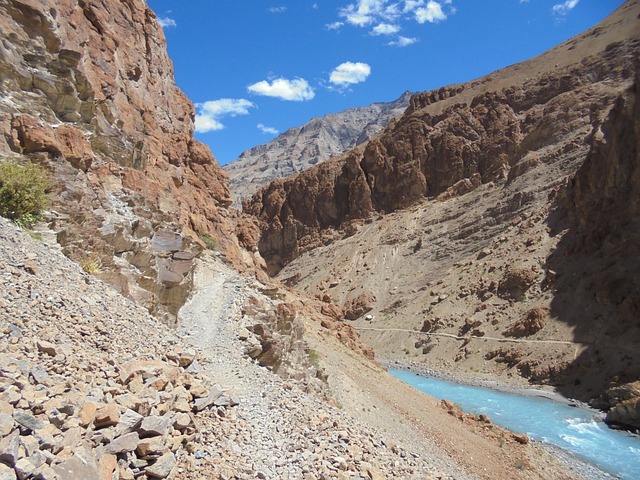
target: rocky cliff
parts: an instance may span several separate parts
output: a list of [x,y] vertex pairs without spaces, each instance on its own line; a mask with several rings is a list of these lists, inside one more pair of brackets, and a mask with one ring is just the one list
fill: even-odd
[[[244,209],[264,222],[260,250],[273,272],[309,248],[323,244],[336,230],[347,228],[350,221],[365,218],[377,212],[389,212],[410,206],[423,199],[444,195],[460,195],[489,182],[511,181],[536,165],[550,164],[561,154],[581,154],[584,136],[605,117],[619,95],[632,82],[638,48],[637,23],[634,13],[638,5],[629,1],[619,12],[601,25],[535,59],[499,71],[473,82],[415,95],[407,112],[380,135],[361,148],[296,176],[275,182],[253,196]],[[626,17],[621,13],[625,10],[633,11]]]
[[378,357],[421,365],[433,369],[518,383],[524,381],[552,384],[566,394],[609,407],[627,398],[625,422],[613,413],[612,421],[634,425],[634,382],[638,377],[638,290],[637,267],[638,150],[637,71],[639,2],[629,1],[597,26],[534,59],[507,68],[470,83],[414,95],[405,115],[366,145],[290,178],[279,180],[255,195],[247,206],[263,223],[259,245],[272,273],[345,313],[364,296],[370,299],[353,323]]
[[386,103],[374,103],[368,106],[352,108],[341,112],[313,119],[300,127],[291,128],[269,143],[255,147],[242,153],[238,159],[222,168],[229,174],[232,193],[235,202],[239,204],[258,190],[277,178],[281,178],[300,172],[363,143],[377,134],[392,120],[400,116],[408,106],[411,93],[406,91],[401,97],[394,101]]
[[192,258],[202,249],[204,235],[217,240],[220,250],[239,266],[253,262],[252,255],[239,248],[227,210],[231,202],[226,175],[220,168],[208,148],[193,139],[194,106],[175,85],[172,64],[167,55],[163,33],[155,15],[142,0],[111,1],[1,0],[0,5],[0,28],[3,33],[0,55],[0,151],[5,158],[26,155],[49,170],[54,181],[49,224],[68,255],[78,262],[101,265],[99,275],[155,313],[171,320],[189,292]]

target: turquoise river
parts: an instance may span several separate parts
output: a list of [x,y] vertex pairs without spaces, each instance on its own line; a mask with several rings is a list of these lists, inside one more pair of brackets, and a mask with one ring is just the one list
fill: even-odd
[[390,373],[403,381],[435,398],[451,400],[468,413],[487,414],[494,423],[519,433],[525,433],[531,438],[557,446],[577,457],[593,464],[602,470],[622,479],[640,479],[640,437],[608,428],[597,413],[591,410],[575,407],[543,397],[531,396],[508,393],[484,387],[466,385],[431,377],[419,376],[402,370],[390,370]]

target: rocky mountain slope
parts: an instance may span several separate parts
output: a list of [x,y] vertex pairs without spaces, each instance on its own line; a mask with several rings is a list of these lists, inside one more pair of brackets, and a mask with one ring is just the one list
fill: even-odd
[[[0,478],[60,480],[274,478],[412,478],[429,479],[500,478],[575,478],[578,466],[588,479],[600,473],[579,464],[566,464],[525,438],[441,405],[389,376],[381,369],[342,345],[309,317],[300,299],[283,290],[284,299],[275,301],[259,291],[260,285],[236,272],[210,253],[198,260],[195,278],[196,292],[180,312],[180,328],[176,332],[63,256],[58,245],[43,244],[0,217],[0,292],[0,464]],[[296,365],[299,372],[322,372],[332,378],[328,385],[313,373],[283,380],[283,371],[272,362],[281,337],[291,338],[297,344],[279,366]],[[307,329],[316,357],[313,366],[304,354],[309,344],[298,336]],[[322,392],[345,403],[339,408],[329,405]],[[275,332],[287,324],[299,333],[291,336]],[[294,318],[281,316],[284,309],[300,308]],[[268,343],[263,341],[266,329],[273,330]]]
[[304,170],[363,143],[377,134],[394,119],[400,116],[408,106],[411,93],[406,91],[397,100],[386,103],[374,103],[368,106],[352,108],[341,112],[312,119],[301,127],[291,128],[269,143],[255,147],[242,153],[238,159],[222,168],[229,174],[230,187],[234,201],[237,205],[276,178],[282,178]]
[[227,209],[231,202],[227,179],[207,147],[193,140],[194,106],[174,84],[172,63],[167,56],[163,32],[154,14],[143,0],[127,0],[114,5],[112,1],[6,0],[0,1],[0,28],[4,35],[0,51],[0,154],[19,159],[23,154],[45,166],[54,181],[49,223],[68,255],[79,262],[102,264],[101,277],[157,314],[172,322],[188,295],[193,258],[202,248],[201,236],[215,237],[228,258],[240,268],[255,264],[252,254],[239,247]]
[[[276,181],[253,196],[246,209],[262,221],[259,248],[273,274],[332,306],[337,318],[351,317],[367,342],[383,357],[427,365],[437,369],[557,385],[566,394],[592,400],[608,389],[638,379],[638,343],[637,307],[640,297],[635,248],[639,241],[637,215],[638,130],[636,105],[640,3],[630,0],[599,25],[532,60],[514,65],[472,82],[414,95],[407,113],[364,146],[293,177]],[[629,404],[621,409],[630,412],[638,400],[629,395]],[[623,423],[637,425],[632,413]]]

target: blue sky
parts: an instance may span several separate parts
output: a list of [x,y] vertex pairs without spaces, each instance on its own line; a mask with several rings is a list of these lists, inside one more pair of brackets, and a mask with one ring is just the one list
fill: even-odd
[[622,0],[241,0],[147,0],[163,26],[178,85],[197,106],[196,138],[209,145],[221,165],[235,160],[244,150],[270,141],[288,128],[302,125],[312,118],[354,107],[395,100],[406,90],[417,92],[474,79],[498,69],[534,56],[596,24],[621,4]]

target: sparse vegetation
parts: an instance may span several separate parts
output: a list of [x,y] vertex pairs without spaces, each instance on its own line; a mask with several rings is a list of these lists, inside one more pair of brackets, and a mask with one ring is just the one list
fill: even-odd
[[318,352],[313,349],[310,349],[308,355],[310,362],[314,368],[319,369],[320,367],[320,356]]
[[88,257],[82,260],[80,263],[81,268],[88,274],[92,275],[96,275],[101,273],[104,271],[102,261],[98,257],[92,256],[93,257]]
[[38,241],[43,241],[43,237],[41,233],[33,231],[34,230],[27,229],[26,231],[31,238]]
[[219,243],[217,239],[207,234],[202,231],[198,231],[198,235],[201,241],[205,244],[206,248],[210,250],[217,251],[219,248]]
[[24,164],[9,160],[0,162],[0,215],[13,221],[23,228],[31,225],[39,220],[49,201],[46,191],[50,186],[49,180],[44,170],[38,165],[30,162]]
[[521,459],[516,459],[514,463],[514,467],[518,470],[523,471],[527,470],[527,466],[526,462]]

